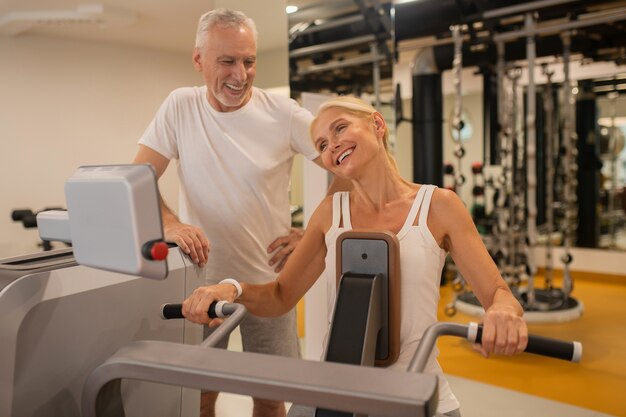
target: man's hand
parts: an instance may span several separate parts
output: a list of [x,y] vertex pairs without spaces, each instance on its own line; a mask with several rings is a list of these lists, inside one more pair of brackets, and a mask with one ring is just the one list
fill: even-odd
[[[210,244],[205,234],[200,228],[182,223],[179,220],[173,212],[169,209],[160,194],[159,201],[164,229],[164,237],[166,241],[176,243],[191,259],[195,263],[202,267],[206,264],[210,248]],[[158,152],[145,145],[139,145],[139,150],[133,162],[135,164],[150,164],[154,169],[159,179],[165,171],[170,160]]]
[[210,243],[204,233],[200,228],[176,221],[170,222],[164,226],[164,230],[165,240],[176,243],[186,254],[190,256],[192,262],[197,264],[202,268],[206,263],[210,249]]
[[269,253],[276,252],[269,261],[269,266],[275,266],[275,272],[280,272],[284,266],[289,256],[293,251],[301,239],[304,233],[303,229],[295,228],[291,228],[290,235],[279,237],[268,246],[267,251]]

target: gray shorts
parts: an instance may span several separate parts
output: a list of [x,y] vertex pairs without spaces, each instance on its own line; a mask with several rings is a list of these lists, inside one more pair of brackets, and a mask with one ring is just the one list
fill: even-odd
[[[296,310],[294,309],[282,316],[274,318],[265,318],[252,315],[248,313],[240,324],[240,330],[243,350],[247,352],[252,352],[300,358],[300,348],[297,330]],[[225,349],[228,345],[228,337],[216,346]],[[204,336],[205,338],[214,330],[204,325]]]

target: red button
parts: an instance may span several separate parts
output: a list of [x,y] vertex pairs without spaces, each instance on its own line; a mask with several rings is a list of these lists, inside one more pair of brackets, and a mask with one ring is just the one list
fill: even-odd
[[164,242],[155,242],[157,243],[153,244],[150,250],[150,253],[153,260],[163,260],[167,258],[169,250],[168,245]]

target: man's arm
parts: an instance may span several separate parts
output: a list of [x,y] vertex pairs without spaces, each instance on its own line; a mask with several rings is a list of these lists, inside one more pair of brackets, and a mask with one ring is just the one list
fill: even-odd
[[[279,237],[270,244],[267,249],[268,254],[276,251],[269,262],[269,266],[275,266],[275,272],[280,272],[291,254],[299,243],[304,233],[304,229],[292,228],[289,235]],[[340,191],[348,191],[352,189],[352,181],[334,176],[328,188],[327,195],[328,196]],[[319,155],[318,157],[313,160],[317,165],[324,169]]]
[[[196,263],[201,267],[205,265],[207,260],[210,247],[208,239],[200,228],[180,222],[178,218],[166,204],[159,193],[159,197],[161,213],[163,223],[165,240],[176,243],[184,252],[190,256],[192,262]],[[169,163],[169,159],[147,146],[139,144],[139,149],[133,161],[134,164],[150,164],[154,169],[159,179],[165,171]]]

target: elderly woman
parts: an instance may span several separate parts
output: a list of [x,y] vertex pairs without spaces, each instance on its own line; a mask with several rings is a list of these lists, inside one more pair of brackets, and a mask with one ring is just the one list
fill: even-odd
[[[478,349],[486,356],[492,353],[510,355],[524,351],[528,336],[522,308],[509,289],[485,248],[466,208],[454,192],[429,185],[411,183],[402,178],[387,148],[388,130],[383,116],[367,103],[352,97],[337,97],[324,102],[311,126],[311,136],[325,167],[339,177],[351,180],[352,191],[333,194],[322,201],[310,219],[304,236],[275,282],[259,285],[227,283],[199,288],[183,303],[183,313],[188,320],[213,326],[220,324],[220,319],[210,319],[207,314],[210,303],[219,300],[236,301],[245,305],[252,314],[260,316],[279,316],[290,310],[321,275],[328,281],[330,305],[334,305],[335,289],[335,242],[341,232],[352,229],[386,230],[396,234],[400,244],[401,282],[401,321],[399,358],[390,368],[406,370],[425,329],[436,321],[440,278],[446,254],[450,254],[484,308],[482,345]],[[459,405],[443,375],[435,355],[431,356],[426,370],[439,375],[439,397],[438,414],[446,416],[460,416]]]

